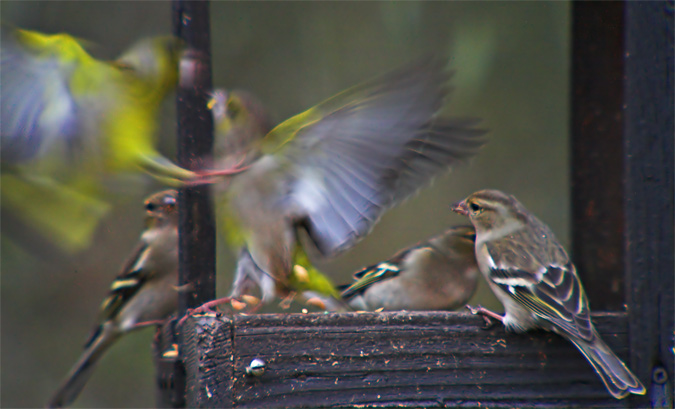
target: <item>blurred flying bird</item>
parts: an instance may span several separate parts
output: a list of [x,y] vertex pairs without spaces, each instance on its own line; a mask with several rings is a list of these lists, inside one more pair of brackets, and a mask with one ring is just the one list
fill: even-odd
[[[109,175],[132,174],[145,170],[164,180],[174,181],[190,179],[194,174],[175,165],[158,153],[155,148],[160,104],[175,87],[178,74],[178,60],[183,47],[180,40],[169,36],[142,39],[113,61],[97,60],[84,50],[85,42],[66,34],[45,34],[34,31],[10,28],[3,24],[2,33],[0,91],[0,128],[2,184],[12,185],[12,189],[3,189],[3,204],[11,208],[12,213],[69,251],[86,247],[99,220],[108,210],[105,184]],[[85,209],[81,218],[71,216],[73,207]],[[31,199],[38,195],[44,206]]]

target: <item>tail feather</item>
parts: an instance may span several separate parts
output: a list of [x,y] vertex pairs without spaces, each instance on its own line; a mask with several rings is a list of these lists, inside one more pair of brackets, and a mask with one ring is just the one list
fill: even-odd
[[639,395],[645,394],[646,390],[639,380],[613,352],[604,342],[596,332],[591,342],[573,338],[570,339],[592,365],[602,380],[609,392],[617,399],[622,399],[631,393]]
[[89,345],[68,374],[66,378],[47,404],[46,408],[62,408],[70,405],[78,396],[93,373],[93,371],[99,359],[103,354],[114,342],[121,335],[118,331],[114,329],[110,322],[103,325],[98,337],[95,338]]

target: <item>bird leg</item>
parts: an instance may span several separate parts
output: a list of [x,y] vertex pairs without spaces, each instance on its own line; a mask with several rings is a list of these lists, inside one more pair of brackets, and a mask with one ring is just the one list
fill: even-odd
[[283,298],[279,305],[282,309],[288,309],[297,295],[297,293],[293,291],[291,291],[288,295]]
[[494,325],[493,319],[500,322],[503,323],[503,318],[502,316],[479,305],[477,307],[473,307],[467,304],[466,307],[473,315],[481,315],[485,321],[486,325],[482,328],[486,330],[492,328]]
[[233,166],[229,168],[224,169],[210,170],[203,169],[195,172],[200,178],[204,178],[222,176],[229,176],[237,174],[242,172],[246,170],[251,166],[248,165],[242,166],[246,159],[245,154],[238,163]]
[[177,325],[182,325],[187,318],[194,315],[198,314],[211,313],[215,314],[218,312],[211,309],[223,304],[230,303],[233,297],[224,297],[209,301],[196,308],[192,309],[188,309],[187,314],[178,321]]
[[144,327],[152,325],[155,325],[160,326],[164,324],[169,320],[166,319],[160,319],[156,320],[152,320],[140,322],[136,323],[132,328],[134,329],[138,329]]

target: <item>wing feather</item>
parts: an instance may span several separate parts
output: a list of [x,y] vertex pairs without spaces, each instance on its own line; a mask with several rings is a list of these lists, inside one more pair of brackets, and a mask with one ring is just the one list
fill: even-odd
[[564,266],[549,266],[540,274],[517,269],[491,269],[490,274],[490,279],[521,305],[527,308],[540,318],[552,324],[555,329],[568,335],[577,338],[589,341],[593,338],[593,330],[587,300],[581,284],[577,277],[572,262]]
[[473,126],[474,122],[443,120],[435,121],[435,117],[446,96],[445,84],[449,77],[440,58],[426,58],[383,77],[348,90],[281,124],[266,137],[268,145],[273,145],[281,166],[289,168],[296,177],[290,184],[292,203],[287,203],[293,214],[302,219],[313,241],[324,255],[333,256],[352,246],[369,232],[386,210],[408,197],[430,181],[432,177],[459,160],[473,155],[484,142],[477,137],[483,132],[464,128]]

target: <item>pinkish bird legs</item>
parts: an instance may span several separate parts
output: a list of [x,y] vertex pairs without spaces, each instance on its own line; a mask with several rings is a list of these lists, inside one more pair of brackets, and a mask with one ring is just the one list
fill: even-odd
[[182,325],[187,318],[194,315],[198,314],[211,313],[217,313],[212,308],[216,307],[223,304],[230,303],[232,299],[230,296],[221,298],[209,301],[198,307],[193,309],[188,309],[187,314],[178,321],[177,325]]
[[210,177],[225,176],[229,176],[237,174],[242,172],[248,169],[251,165],[242,166],[246,160],[246,156],[244,154],[241,159],[233,166],[225,169],[209,170],[204,169],[195,172],[198,176],[203,178]]
[[162,325],[168,321],[167,319],[160,319],[158,320],[152,320],[140,322],[136,323],[133,327],[133,329],[137,329],[148,326],[153,325],[161,326]]
[[467,304],[466,307],[472,314],[477,315],[481,315],[484,319],[486,324],[484,329],[490,329],[494,324],[493,320],[500,321],[498,322],[503,322],[503,317],[500,315],[481,306],[473,307]]

